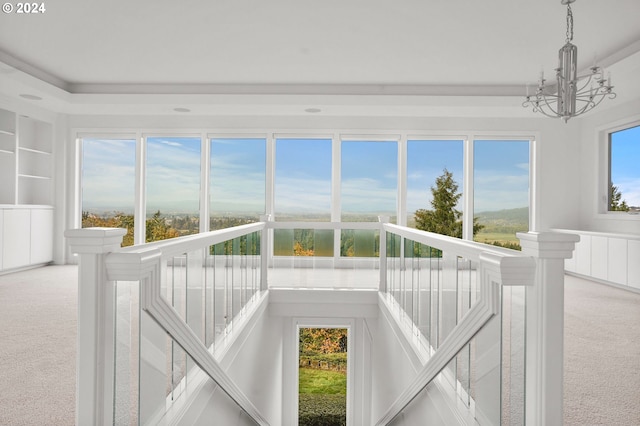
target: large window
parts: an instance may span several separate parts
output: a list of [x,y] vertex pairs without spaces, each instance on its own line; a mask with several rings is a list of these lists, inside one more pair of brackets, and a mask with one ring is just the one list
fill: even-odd
[[476,241],[519,249],[519,243],[515,232],[528,232],[529,220],[529,140],[475,140],[474,145],[474,215],[477,219],[477,224],[482,227],[474,237]]
[[[138,230],[138,239],[145,233],[147,242],[200,232],[204,227],[201,215],[208,211],[209,229],[215,230],[258,221],[263,214],[272,214],[277,221],[310,221],[377,222],[379,216],[388,216],[391,223],[405,223],[423,230],[430,217],[442,217],[431,213],[444,205],[450,219],[448,230],[426,229],[448,235],[461,236],[462,229],[470,229],[473,209],[474,240],[517,248],[516,232],[529,230],[529,164],[530,140],[491,140],[479,138],[466,142],[460,138],[443,140],[409,137],[406,143],[406,170],[399,171],[400,136],[345,136],[339,141],[331,137],[310,137],[275,136],[273,142],[267,137],[210,137],[206,144],[198,137],[149,136],[143,139],[115,137],[82,139],[82,206],[83,226],[118,226],[130,229],[124,244],[133,244],[134,212],[146,215],[135,220],[147,227]],[[347,226],[339,232],[301,228],[293,230],[277,230],[275,243],[283,243],[278,255],[375,257],[379,251],[379,236],[376,231]],[[640,143],[640,125],[611,133],[609,141],[610,209],[640,209],[640,178],[636,167]],[[145,184],[136,200],[136,179],[142,177]],[[435,194],[450,197],[446,203],[438,203]],[[406,183],[406,195],[399,193],[399,182]],[[473,153],[473,158],[465,158],[465,143]],[[397,219],[399,206],[406,217]],[[473,182],[473,188],[466,188],[465,183]]]
[[135,139],[118,139],[84,138],[82,144],[81,196],[82,200],[82,227],[117,227],[126,228],[128,232],[123,239],[123,246],[133,245],[134,241],[135,183],[135,175],[136,143]]
[[329,221],[331,217],[331,184],[332,162],[332,139],[283,139],[276,139],[275,180],[275,214],[276,220],[289,221]]
[[378,216],[389,216],[392,222],[396,221],[397,202],[398,144],[394,141],[343,141],[341,145],[341,220],[345,222],[352,222],[356,221],[365,222],[378,221]]
[[[447,193],[453,195],[460,194],[454,208],[461,214],[458,220],[462,221],[463,203],[462,197],[464,192],[463,181],[463,154],[464,142],[460,140],[410,140],[407,144],[407,194],[406,198],[407,208],[407,226],[412,227],[418,226],[425,230],[433,232],[438,232],[428,227],[424,222],[431,216],[426,211],[436,212],[438,208],[447,207],[434,202],[433,192],[440,193]],[[451,186],[437,185],[447,173],[451,173]],[[418,220],[416,223],[416,212],[418,212]],[[460,221],[460,233],[462,229]]]
[[199,232],[200,202],[200,185],[201,139],[197,137],[148,137],[146,151],[146,241],[150,242],[192,234]]
[[261,138],[211,138],[210,201],[210,229],[215,230],[258,221],[261,215],[265,214],[266,156],[266,138]]
[[609,176],[608,211],[640,211],[640,126],[633,127],[611,133],[609,139]]

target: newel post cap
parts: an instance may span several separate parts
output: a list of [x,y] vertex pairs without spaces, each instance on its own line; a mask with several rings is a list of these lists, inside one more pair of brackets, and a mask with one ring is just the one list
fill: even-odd
[[128,231],[123,228],[87,228],[69,229],[65,231],[64,235],[68,240],[72,253],[77,254],[102,254],[112,252],[118,250],[121,246],[123,237]]
[[519,238],[523,253],[539,258],[556,259],[567,259],[571,258],[576,244],[580,240],[580,236],[575,234],[554,232],[533,232],[521,232],[517,233],[517,237]]

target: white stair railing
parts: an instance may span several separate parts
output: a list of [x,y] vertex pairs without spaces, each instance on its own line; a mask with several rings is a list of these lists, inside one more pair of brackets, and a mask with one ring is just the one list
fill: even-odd
[[[423,368],[378,420],[375,425],[389,425],[461,353],[465,353],[470,364],[470,350],[462,352],[473,338],[476,359],[482,359],[482,371],[468,364],[468,370],[475,369],[476,380],[494,381],[483,376],[496,375],[487,370],[498,370],[498,387],[489,388],[482,384],[457,386],[458,394],[463,393],[469,402],[468,408],[481,424],[501,424],[501,418],[511,414],[503,412],[500,377],[501,366],[487,367],[487,359],[497,356],[499,365],[502,349],[500,342],[501,318],[492,319],[501,312],[502,292],[506,288],[525,287],[527,296],[526,332],[524,328],[524,305],[522,305],[521,337],[526,336],[526,367],[523,353],[519,355],[522,362],[521,382],[522,406],[513,409],[520,417],[511,424],[561,424],[562,414],[561,400],[562,380],[561,361],[548,365],[552,357],[562,360],[562,307],[558,300],[562,301],[563,279],[562,261],[570,255],[577,237],[550,233],[519,233],[523,248],[522,253],[383,223],[386,243],[381,251],[381,258],[386,258],[387,280],[381,284],[380,305],[388,317],[393,317],[416,347],[426,353]],[[446,301],[446,291],[454,291],[457,299],[460,276],[470,277],[476,268],[478,298],[467,306],[468,310],[453,314],[457,324],[452,329],[446,324],[422,324],[424,311],[437,310],[426,314],[433,320],[444,322],[444,318],[451,313],[436,311],[452,304]],[[419,288],[425,276],[436,283],[436,291]],[[421,297],[426,294],[429,299],[428,307],[422,306]],[[545,389],[556,397],[553,401],[539,389]],[[495,394],[489,398],[478,387]],[[471,393],[480,394],[477,401],[472,401]],[[452,309],[462,309],[459,302]],[[462,271],[455,265],[464,264]],[[526,388],[524,392],[524,377],[526,373]],[[439,298],[433,304],[431,297]]]
[[[167,264],[188,253],[203,253],[198,269],[205,269],[213,246],[253,233],[261,234],[257,264],[252,266],[260,281],[251,288],[241,288],[236,299],[232,282],[229,300],[225,297],[225,327],[233,325],[233,315],[248,302],[264,307],[268,302],[267,270],[275,250],[269,234],[279,229],[318,229],[334,232],[333,267],[344,267],[346,259],[341,259],[339,230],[352,229],[380,233],[378,238],[365,234],[367,246],[373,241],[379,251],[367,264],[379,269],[380,307],[384,314],[392,316],[410,330],[408,338],[418,342],[428,352],[422,370],[378,420],[379,425],[389,424],[439,375],[472,339],[493,339],[500,330],[495,318],[501,314],[501,300],[507,288],[526,289],[527,308],[522,327],[526,324],[526,376],[525,410],[527,423],[545,425],[562,424],[562,363],[556,360],[562,359],[563,289],[564,259],[571,256],[577,236],[567,234],[530,232],[518,234],[524,251],[517,252],[389,224],[284,223],[262,222],[233,228],[121,249],[119,245],[126,230],[102,228],[68,230],[65,234],[69,241],[72,252],[79,254],[78,367],[77,424],[114,424],[114,313],[116,281],[139,281],[141,307],[236,404],[257,424],[267,424],[265,419],[247,397],[226,374],[217,361],[212,348],[203,342],[208,338],[176,310],[163,294],[162,279]],[[409,282],[424,272],[437,281],[437,301],[429,315],[442,323],[422,323],[420,300],[422,289]],[[469,301],[461,303],[447,297],[449,280],[456,283],[466,280],[462,290]],[[458,303],[453,323],[440,311],[453,301]],[[496,424],[495,413],[483,423]],[[480,400],[476,411],[481,412],[484,404]],[[462,391],[471,394],[471,388],[463,386]],[[238,270],[232,265],[231,276]]]
[[[69,240],[72,252],[79,254],[79,286],[78,339],[79,343],[78,370],[77,424],[114,424],[114,337],[115,333],[114,290],[116,281],[140,281],[140,306],[186,353],[257,425],[268,425],[267,421],[249,399],[226,373],[214,356],[212,348],[205,346],[202,339],[167,300],[163,294],[162,271],[164,264],[175,256],[200,251],[207,254],[203,262],[207,262],[210,247],[257,232],[262,232],[265,223],[257,223],[233,228],[121,249],[120,245],[125,229],[93,228],[69,230],[64,234]],[[251,298],[255,306],[266,305],[268,301],[268,292],[255,289]],[[257,263],[256,268],[261,269],[261,265]]]

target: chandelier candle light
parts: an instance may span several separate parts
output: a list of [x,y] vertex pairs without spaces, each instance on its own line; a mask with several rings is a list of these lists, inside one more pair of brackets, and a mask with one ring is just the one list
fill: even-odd
[[605,80],[604,70],[594,64],[584,75],[577,76],[577,46],[571,43],[573,39],[573,17],[570,4],[576,0],[561,0],[561,4],[567,5],[567,36],[565,45],[559,51],[559,66],[555,69],[557,84],[551,87],[545,84],[544,73],[541,73],[535,95],[529,95],[529,86],[526,87],[527,91],[526,99],[521,106],[527,108],[532,106],[533,112],[539,112],[549,117],[556,118],[561,118],[566,122],[572,117],[578,116],[589,111],[602,102],[606,96],[612,99],[617,96],[612,90],[610,74]]

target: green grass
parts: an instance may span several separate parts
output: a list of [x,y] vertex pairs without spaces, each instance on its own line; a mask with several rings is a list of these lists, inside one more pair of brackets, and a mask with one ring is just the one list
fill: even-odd
[[499,233],[495,232],[491,232],[483,233],[485,232],[480,232],[475,235],[474,241],[483,242],[487,242],[487,241],[491,242],[495,241],[506,242],[519,242],[519,241],[515,234]]
[[346,426],[346,373],[305,368],[299,368],[299,412],[298,425],[303,426]]
[[304,368],[299,368],[299,394],[329,394],[334,395],[339,394],[346,395],[346,374],[341,372],[319,370]]
[[305,394],[299,394],[299,409],[298,426],[346,426],[346,395]]

